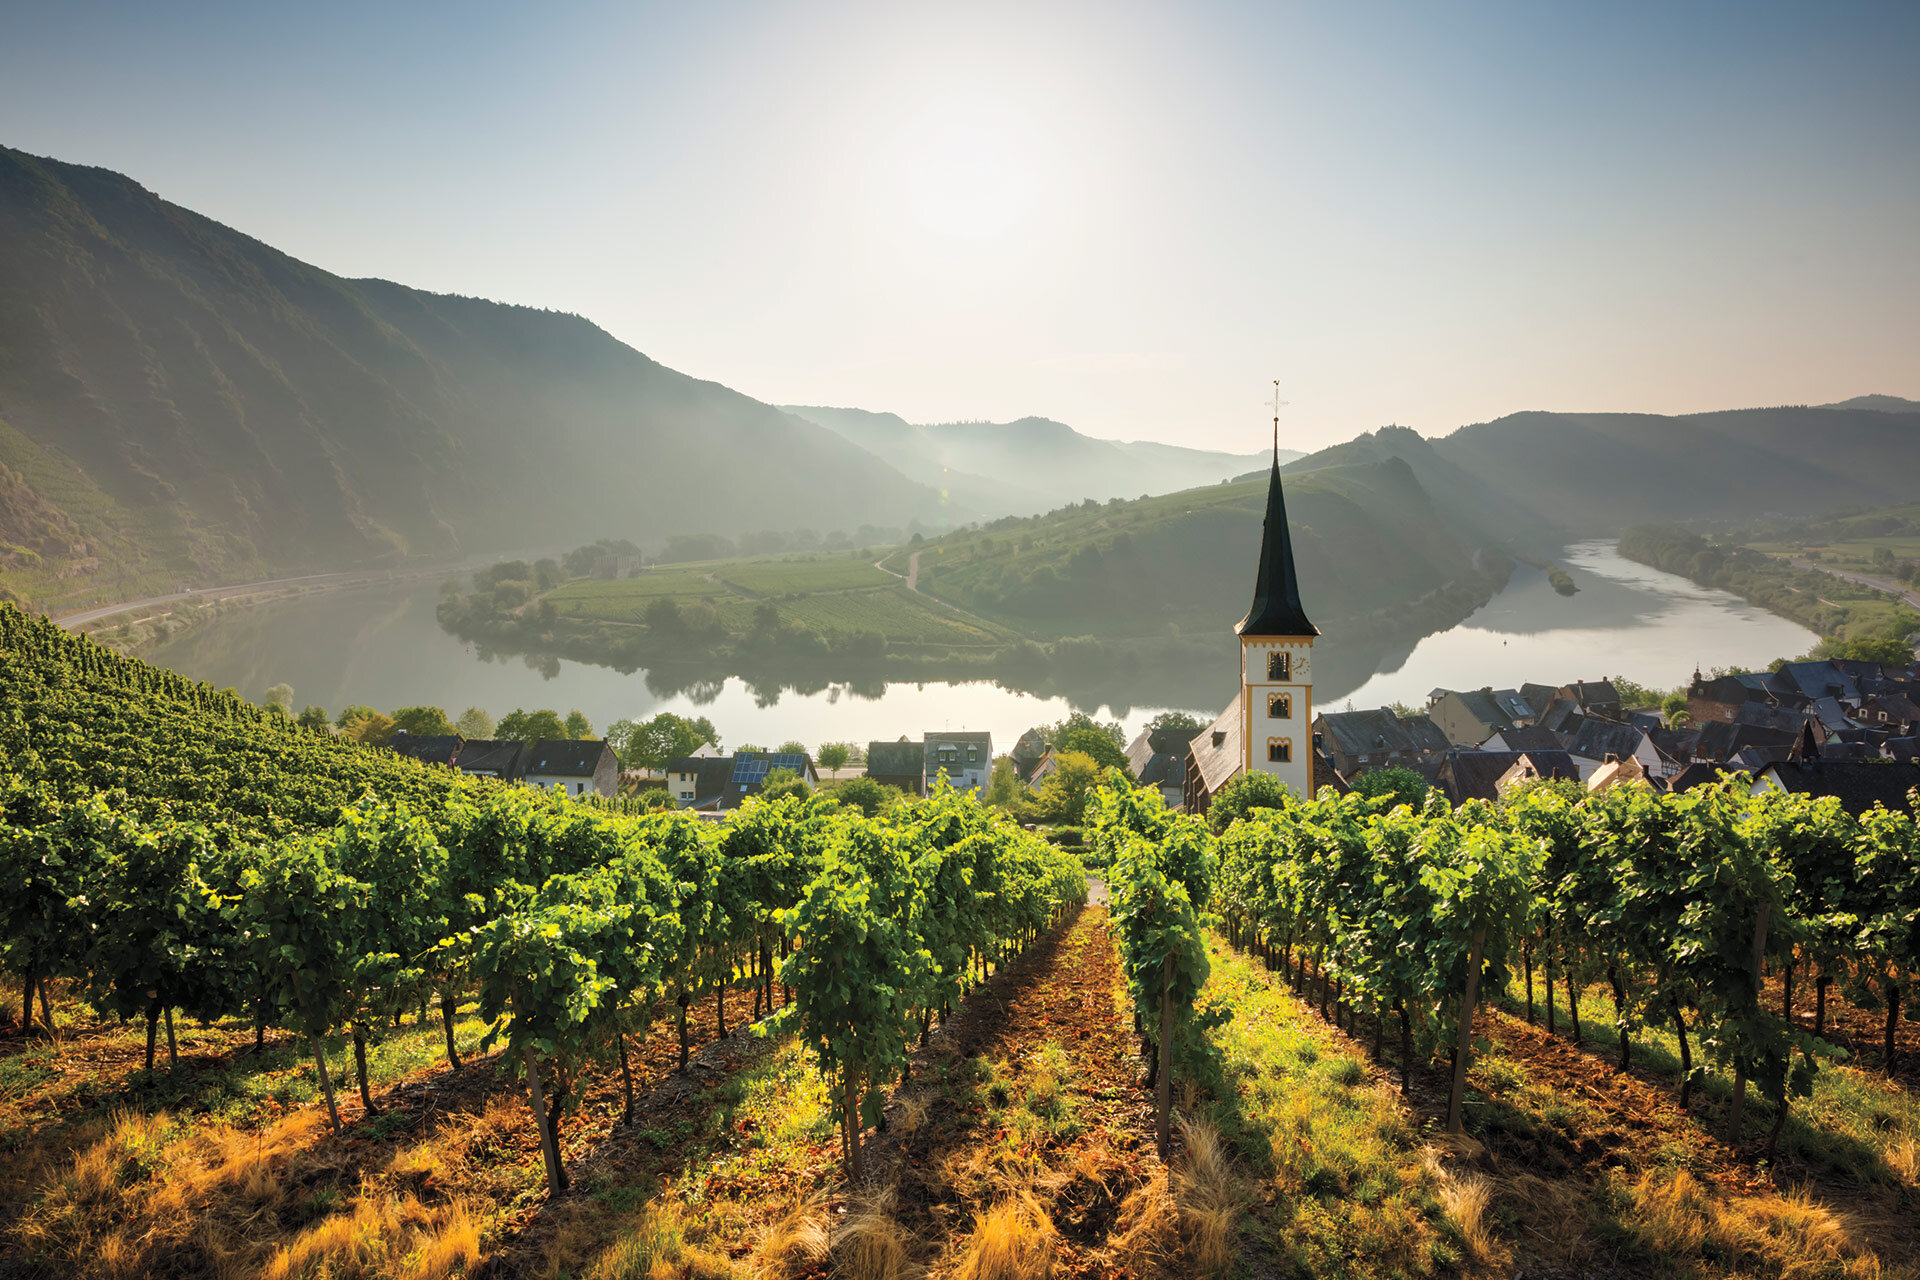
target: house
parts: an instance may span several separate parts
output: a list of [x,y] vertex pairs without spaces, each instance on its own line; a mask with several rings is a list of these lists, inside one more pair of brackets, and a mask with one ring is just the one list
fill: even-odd
[[394,734],[387,746],[396,754],[427,763],[454,767],[466,740],[458,734],[450,735],[416,736],[400,730]]
[[1481,750],[1503,752],[1553,751],[1566,749],[1562,737],[1537,724],[1510,728],[1497,732],[1480,744]]
[[1583,781],[1588,781],[1610,759],[1619,760],[1636,759],[1646,776],[1663,778],[1679,772],[1679,764],[1662,756],[1644,731],[1628,724],[1613,722],[1595,716],[1585,719],[1577,732],[1566,741],[1566,750],[1574,759]]
[[1920,702],[1905,692],[1890,691],[1872,695],[1865,699],[1854,716],[1861,724],[1886,726],[1904,735],[1920,731]]
[[1879,805],[1896,812],[1910,812],[1909,791],[1920,784],[1920,765],[1888,760],[1830,760],[1814,754],[1771,764],[1758,774],[1753,783],[1753,794],[1774,790],[1795,794],[1836,797],[1848,812],[1858,817]]
[[1139,785],[1156,787],[1169,807],[1177,807],[1183,802],[1190,741],[1200,730],[1186,728],[1142,729],[1127,749],[1128,764]]
[[1702,725],[1693,748],[1693,761],[1710,763],[1731,761],[1741,750],[1749,748],[1786,747],[1793,743],[1797,734],[1781,729],[1719,721]]
[[1500,797],[1499,783],[1523,759],[1531,764],[1533,777],[1577,779],[1579,775],[1574,759],[1564,751],[1498,752],[1456,748],[1448,752],[1443,761],[1435,783],[1454,805],[1473,798],[1496,803]]
[[718,809],[733,809],[762,790],[771,774],[780,770],[788,770],[796,774],[812,789],[819,786],[818,774],[810,756],[804,753],[742,751],[731,757],[732,767]]
[[1617,786],[1632,783],[1637,783],[1658,788],[1659,782],[1650,774],[1639,758],[1634,756],[1620,757],[1610,756],[1586,780],[1587,789],[1594,794],[1603,793]]
[[1625,709],[1616,687],[1608,680],[1590,681],[1580,680],[1564,686],[1557,691],[1558,696],[1573,701],[1584,715],[1601,717],[1615,721],[1624,721]]
[[1187,775],[1183,790],[1184,806],[1191,813],[1204,814],[1210,806],[1213,797],[1244,768],[1244,735],[1242,730],[1244,698],[1244,689],[1208,728],[1191,738]]
[[924,795],[925,762],[923,745],[903,736],[896,741],[873,741],[868,744],[866,776],[882,784],[894,787],[910,795]]
[[724,755],[709,743],[704,743],[691,755],[671,758],[666,767],[667,790],[679,807],[698,809],[718,807],[732,773],[732,759]]
[[542,739],[528,745],[519,762],[518,781],[544,790],[558,785],[569,796],[580,796],[591,792],[610,798],[617,792],[619,760],[606,742],[599,740],[564,740]]
[[1539,713],[1516,689],[1496,690],[1489,687],[1471,691],[1446,691],[1428,707],[1430,715],[1451,745],[1476,746],[1500,730],[1533,724]]
[[518,777],[521,757],[527,745],[517,740],[471,740],[464,743],[454,765],[460,771],[470,775],[510,781]]
[[1751,775],[1737,769],[1728,769],[1716,764],[1698,762],[1687,766],[1678,774],[1668,781],[1668,791],[1673,794],[1680,794],[1700,786],[1716,783],[1730,776],[1740,778],[1744,781],[1750,781]]
[[930,793],[939,777],[946,776],[954,789],[983,795],[990,780],[993,758],[990,733],[983,731],[926,733],[924,740],[924,787]]
[[1830,697],[1857,707],[1861,700],[1861,693],[1852,675],[1836,663],[1827,660],[1786,663],[1777,674],[1792,682],[1802,696],[1811,701]]
[[1016,772],[1023,781],[1031,781],[1034,769],[1048,752],[1048,745],[1044,734],[1040,728],[1030,728],[1018,738],[1009,756]]
[[1314,720],[1313,731],[1337,772],[1349,780],[1371,770],[1392,767],[1412,768],[1443,755],[1450,744],[1442,730],[1429,715],[1400,716],[1389,707],[1375,710],[1323,713]]

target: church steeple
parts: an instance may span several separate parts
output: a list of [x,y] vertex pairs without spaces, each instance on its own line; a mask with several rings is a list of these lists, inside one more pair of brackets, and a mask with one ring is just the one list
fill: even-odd
[[1235,629],[1242,636],[1318,636],[1318,628],[1308,619],[1300,600],[1276,446],[1276,452],[1270,476],[1262,546],[1253,603],[1246,616]]

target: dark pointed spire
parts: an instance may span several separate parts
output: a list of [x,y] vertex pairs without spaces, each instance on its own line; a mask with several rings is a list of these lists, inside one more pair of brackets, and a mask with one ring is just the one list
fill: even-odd
[[1252,606],[1235,631],[1242,636],[1312,636],[1320,633],[1308,618],[1301,603],[1286,512],[1276,445],[1276,455],[1270,476],[1268,500],[1257,580]]

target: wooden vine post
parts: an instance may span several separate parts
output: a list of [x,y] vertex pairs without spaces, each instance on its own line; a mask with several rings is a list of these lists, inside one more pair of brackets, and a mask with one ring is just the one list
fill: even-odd
[[1171,991],[1174,969],[1174,958],[1170,950],[1163,960],[1160,990],[1160,1019],[1156,1089],[1156,1140],[1158,1155],[1164,1161],[1169,1158],[1170,1146],[1171,1074],[1171,1044],[1173,1021]]
[[530,1045],[523,1053],[528,1079],[530,1104],[536,1120],[550,1195],[556,1198],[564,1193],[567,1184],[557,1143],[546,1107],[540,1078],[538,1058]]
[[[334,1089],[327,1069],[325,1052],[322,1037],[316,1034],[309,1037],[317,1073],[325,1100],[331,1129],[337,1134],[341,1131],[341,1123],[335,1099]],[[151,1053],[151,1034],[148,1045]]]
[[1475,932],[1470,949],[1469,964],[1458,1032],[1454,1071],[1450,1092],[1446,1128],[1449,1133],[1456,1134],[1463,1132],[1463,1108],[1464,1090],[1472,1050],[1472,1030],[1481,977],[1481,961],[1488,930],[1483,925]]
[[[1751,957],[1751,972],[1754,986],[1756,1005],[1758,1005],[1765,945],[1771,913],[1772,902],[1764,902],[1761,906],[1757,917]],[[1727,1141],[1730,1146],[1738,1146],[1743,1128],[1746,1079],[1744,1068],[1736,1063],[1731,1104],[1729,1113]]]

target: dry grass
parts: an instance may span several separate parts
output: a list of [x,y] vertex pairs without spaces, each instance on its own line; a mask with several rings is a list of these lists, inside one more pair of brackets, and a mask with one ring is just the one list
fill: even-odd
[[687,1222],[680,1206],[668,1203],[649,1206],[637,1222],[597,1255],[583,1272],[584,1280],[729,1280],[736,1272],[727,1260],[687,1245]]
[[895,1194],[890,1187],[868,1195],[851,1206],[831,1233],[830,1251],[833,1262],[833,1274],[843,1280],[906,1280],[920,1273],[911,1256],[912,1237],[895,1219]]
[[1451,1168],[1444,1162],[1448,1156],[1477,1157],[1483,1150],[1477,1142],[1463,1137],[1442,1138],[1440,1145],[1430,1145],[1421,1151],[1424,1172],[1433,1180],[1436,1196],[1448,1220],[1454,1228],[1469,1260],[1483,1267],[1496,1263],[1501,1252],[1487,1217],[1494,1199],[1494,1183],[1485,1176],[1467,1169]]
[[1910,1138],[1900,1140],[1889,1146],[1884,1154],[1885,1163],[1892,1174],[1908,1187],[1920,1187],[1920,1142]]
[[1877,1280],[1882,1265],[1869,1247],[1870,1231],[1860,1220],[1822,1205],[1804,1191],[1723,1199],[1684,1170],[1670,1175],[1647,1174],[1632,1187],[1633,1224],[1651,1248],[1668,1256],[1695,1259],[1707,1257],[1730,1263],[1741,1273],[1795,1280],[1842,1276],[1849,1280]]
[[1022,1193],[1005,1199],[974,1216],[973,1231],[960,1252],[954,1274],[957,1280],[1040,1280],[1050,1274],[1054,1263],[1057,1232],[1044,1204],[1032,1193]]
[[826,1259],[830,1250],[826,1203],[823,1196],[816,1195],[797,1203],[757,1233],[752,1254],[751,1271],[756,1280],[784,1280]]
[[1234,1261],[1237,1219],[1245,1194],[1225,1148],[1213,1127],[1203,1122],[1183,1119],[1180,1124],[1183,1151],[1167,1175],[1155,1177],[1131,1193],[1123,1204],[1109,1246],[1115,1264],[1143,1275],[1188,1276],[1221,1274]]

